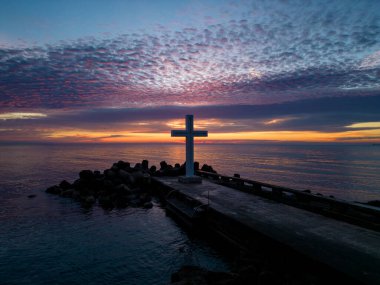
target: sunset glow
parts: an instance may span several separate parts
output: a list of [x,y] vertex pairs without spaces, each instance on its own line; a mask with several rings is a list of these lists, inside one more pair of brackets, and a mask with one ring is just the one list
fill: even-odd
[[[251,142],[256,140],[322,142],[380,142],[380,40],[380,1],[320,0],[306,4],[302,1],[227,1],[223,0],[185,1],[120,1],[110,4],[100,1],[82,3],[70,1],[37,1],[32,4],[27,1],[5,2],[0,11],[0,142],[26,141],[95,142],[178,142],[168,135],[171,129],[184,128],[183,118],[187,114],[194,114],[195,128],[210,131],[210,137],[203,142]],[[62,17],[55,17],[57,11],[66,11]],[[88,16],[75,18],[74,14]]]

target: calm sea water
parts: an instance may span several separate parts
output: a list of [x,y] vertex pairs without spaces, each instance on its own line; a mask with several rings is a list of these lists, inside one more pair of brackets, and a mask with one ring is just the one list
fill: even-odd
[[[184,160],[184,145],[152,145],[0,145],[0,282],[8,284],[166,284],[170,279],[170,274],[184,264],[194,264],[217,270],[228,270],[228,262],[204,241],[189,237],[175,222],[168,218],[158,204],[150,210],[132,209],[106,211],[96,207],[86,211],[73,201],[45,194],[43,189],[62,180],[74,181],[81,169],[104,170],[120,159],[134,163],[148,158],[150,163],[158,165],[161,159],[173,164]],[[244,177],[298,189],[306,189],[348,200],[364,201],[380,199],[380,147],[368,145],[200,145],[196,146],[196,159],[201,163],[211,164],[218,172],[231,175],[238,172]],[[35,199],[26,198],[30,194],[38,194]]]

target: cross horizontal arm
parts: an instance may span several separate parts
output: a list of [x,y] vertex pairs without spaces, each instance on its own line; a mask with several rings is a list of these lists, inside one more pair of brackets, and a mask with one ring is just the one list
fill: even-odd
[[171,137],[186,137],[188,133],[186,130],[172,130],[171,133]]
[[196,137],[207,137],[208,135],[208,131],[193,131],[193,136]]

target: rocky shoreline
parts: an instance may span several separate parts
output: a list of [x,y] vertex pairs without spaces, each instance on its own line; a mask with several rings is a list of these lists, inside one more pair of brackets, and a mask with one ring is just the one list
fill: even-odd
[[[132,168],[130,162],[119,161],[115,163],[109,168],[101,172],[97,170],[83,170],[79,172],[79,178],[72,183],[65,180],[61,181],[58,185],[54,185],[46,189],[46,192],[52,194],[67,198],[70,198],[80,202],[83,207],[91,207],[98,204],[104,209],[123,208],[130,206],[137,207],[149,208],[153,207],[152,200],[152,195],[150,187],[152,176],[175,176],[184,175],[186,170],[186,165],[177,163],[173,166],[164,161],[160,162],[160,169],[153,165],[150,168],[148,160],[144,160],[140,163],[136,163]],[[200,170],[216,173],[211,166],[204,164]],[[199,169],[199,163],[194,164],[195,171]]]

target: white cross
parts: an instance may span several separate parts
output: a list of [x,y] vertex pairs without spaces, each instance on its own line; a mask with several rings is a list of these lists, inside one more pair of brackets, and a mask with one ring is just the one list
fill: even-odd
[[193,115],[186,115],[186,130],[172,130],[171,132],[171,136],[174,137],[186,137],[186,177],[193,177],[194,175],[194,137],[207,137],[208,135],[208,131],[194,131],[193,122]]

